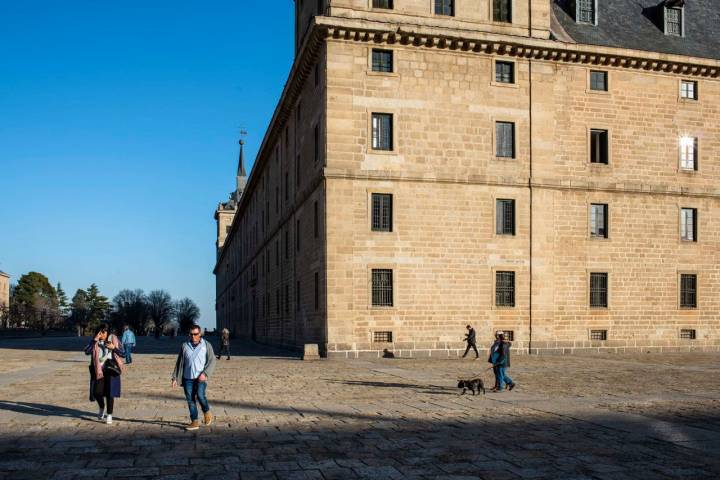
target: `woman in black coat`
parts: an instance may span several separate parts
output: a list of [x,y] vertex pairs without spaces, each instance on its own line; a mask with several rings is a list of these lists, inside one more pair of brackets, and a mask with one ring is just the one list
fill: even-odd
[[123,370],[124,351],[116,335],[112,334],[106,324],[101,324],[96,330],[93,338],[84,349],[86,355],[91,355],[91,362],[89,367],[90,375],[90,387],[89,400],[97,402],[99,408],[98,415],[99,420],[105,420],[108,425],[112,424],[112,416],[114,408],[114,399],[121,397],[121,374]]

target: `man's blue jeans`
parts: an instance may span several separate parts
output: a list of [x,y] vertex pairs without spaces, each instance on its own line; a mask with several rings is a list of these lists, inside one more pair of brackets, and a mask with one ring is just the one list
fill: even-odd
[[183,387],[186,399],[187,400],[190,413],[191,420],[194,421],[198,419],[198,412],[196,402],[199,402],[203,412],[206,413],[211,409],[206,398],[206,394],[207,382],[201,382],[197,379],[193,380],[189,379],[183,379]]
[[132,363],[132,350],[135,346],[132,344],[128,344],[124,346],[125,356],[125,363],[128,364]]
[[514,383],[511,378],[507,376],[506,372],[507,366],[497,366],[497,379],[498,387],[501,391],[504,388],[505,384],[510,385]]

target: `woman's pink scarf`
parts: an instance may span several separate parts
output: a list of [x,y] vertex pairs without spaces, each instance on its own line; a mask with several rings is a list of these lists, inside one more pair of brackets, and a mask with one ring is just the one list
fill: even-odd
[[[97,341],[93,347],[92,355],[93,361],[95,367],[96,379],[102,379],[104,376],[102,366],[100,363],[100,347]],[[112,358],[114,358],[121,370],[124,371],[124,363],[122,357],[116,353],[116,350],[112,350]],[[115,348],[115,349],[119,349],[119,342],[116,335],[110,335],[111,341]]]

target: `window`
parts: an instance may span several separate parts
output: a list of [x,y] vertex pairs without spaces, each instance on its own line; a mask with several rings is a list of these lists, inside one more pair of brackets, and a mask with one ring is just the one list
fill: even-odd
[[375,150],[393,151],[393,115],[384,113],[372,113],[372,148]]
[[493,0],[493,20],[496,22],[501,22],[512,23],[512,0]]
[[393,271],[389,269],[372,269],[372,306],[393,306]]
[[682,80],[680,86],[680,94],[681,98],[685,99],[696,100],[698,99],[697,92],[697,81],[690,81]]
[[682,170],[693,171],[698,170],[698,139],[693,137],[682,137],[680,140],[680,166]]
[[496,157],[503,158],[515,158],[515,124],[511,122],[496,122]]
[[313,206],[314,210],[314,238],[318,238],[319,231],[318,210],[318,205],[317,201],[315,201]]
[[372,8],[390,9],[393,9],[393,0],[373,0]]
[[608,238],[608,212],[608,204],[591,204],[590,209],[590,236],[596,238]]
[[372,193],[372,231],[392,232],[392,218],[393,198],[391,194],[380,194]]
[[697,241],[697,209],[693,208],[681,208],[681,221],[680,230],[681,240],[695,242]]
[[601,91],[608,92],[608,73],[604,71],[590,71],[590,89],[594,91]]
[[591,330],[590,333],[590,340],[593,341],[607,341],[607,330]]
[[443,15],[454,16],[454,0],[434,0],[434,6],[435,6],[434,10],[435,14],[439,15]]
[[683,36],[683,17],[682,19],[683,12],[682,8],[670,7],[665,7],[665,33],[668,35],[679,36]]
[[608,144],[609,134],[608,130],[596,129],[590,129],[590,162],[594,164],[602,164],[609,165],[609,154]]
[[373,333],[373,343],[393,343],[393,336],[391,331],[377,331]]
[[515,272],[507,271],[498,271],[496,274],[495,301],[496,306],[505,307],[515,307]]
[[590,273],[590,307],[599,308],[608,308],[608,273]]
[[393,73],[393,52],[389,50],[372,49],[372,71],[376,72]]
[[680,332],[680,338],[682,339],[695,340],[696,338],[696,330],[694,329],[681,329]]
[[515,235],[515,200],[509,199],[498,199],[496,202],[496,233],[499,235]]
[[514,331],[510,330],[503,330],[503,332],[505,340],[510,341],[510,342],[514,341]]
[[497,61],[495,63],[495,81],[498,83],[502,83],[511,84],[515,83],[515,78],[514,69],[515,65],[513,62]]
[[680,308],[697,308],[697,275],[693,274],[681,274],[680,279],[681,282],[680,287]]
[[596,24],[596,0],[577,0],[576,7],[576,22],[583,23]]

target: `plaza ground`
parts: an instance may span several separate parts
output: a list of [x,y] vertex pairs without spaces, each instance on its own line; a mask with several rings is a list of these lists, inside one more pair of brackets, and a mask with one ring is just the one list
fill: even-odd
[[192,434],[182,430],[188,414],[181,389],[170,389],[170,379],[179,340],[141,338],[134,365],[123,376],[123,398],[116,402],[114,425],[108,426],[95,420],[96,406],[87,400],[88,358],[81,353],[86,338],[0,340],[0,479],[143,478],[186,479],[494,479],[720,479],[720,354],[692,353],[542,357],[514,356],[510,374],[518,384],[516,391],[475,397],[458,395],[457,378],[479,374],[492,386],[485,359],[392,359],[304,362],[285,352],[247,344],[235,344],[233,359],[220,361],[207,389],[217,422]]

